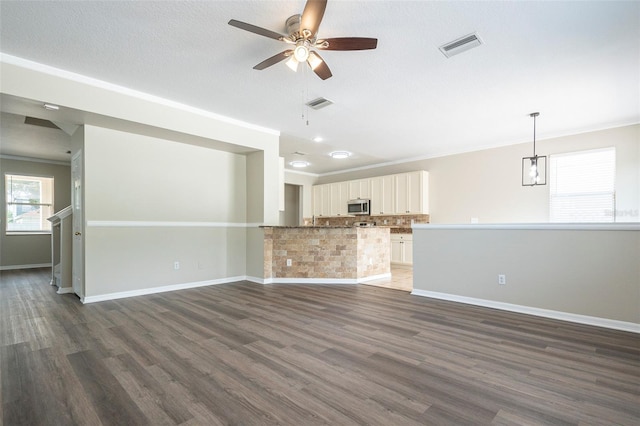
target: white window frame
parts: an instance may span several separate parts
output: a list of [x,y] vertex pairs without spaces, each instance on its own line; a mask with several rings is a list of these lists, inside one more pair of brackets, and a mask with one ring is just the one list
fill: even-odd
[[568,223],[583,222],[615,222],[615,194],[616,152],[615,147],[604,148],[571,152],[560,154],[554,154],[550,156],[549,178],[549,222],[563,222]]
[[[54,176],[34,175],[19,173],[5,173],[4,177],[5,187],[5,203],[4,207],[5,217],[5,233],[8,235],[14,235],[51,234],[51,223],[46,219],[54,214]],[[38,206],[40,211],[40,216],[38,221],[39,225],[39,229],[10,229],[11,225],[9,217],[9,211],[12,206]],[[12,179],[32,180],[40,182],[40,199],[36,202],[15,201],[12,192],[13,188]]]

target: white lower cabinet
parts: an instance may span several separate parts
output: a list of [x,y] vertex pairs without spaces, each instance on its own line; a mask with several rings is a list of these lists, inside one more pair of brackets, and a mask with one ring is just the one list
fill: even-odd
[[395,264],[412,265],[413,263],[413,249],[412,234],[391,234],[390,238],[391,240],[391,263]]

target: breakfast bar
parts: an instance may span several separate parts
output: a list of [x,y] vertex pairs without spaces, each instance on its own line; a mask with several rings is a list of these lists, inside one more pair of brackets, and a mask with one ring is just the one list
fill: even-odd
[[390,229],[386,227],[322,226],[264,226],[264,283],[317,283],[350,284],[361,283],[391,276],[390,261]]

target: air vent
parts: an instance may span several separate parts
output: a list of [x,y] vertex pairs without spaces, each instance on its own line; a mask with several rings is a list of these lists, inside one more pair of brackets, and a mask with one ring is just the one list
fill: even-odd
[[321,97],[310,101],[305,104],[313,109],[318,110],[322,108],[326,107],[332,104],[333,102],[325,98]]
[[481,39],[477,36],[478,35],[474,33],[445,44],[439,47],[439,50],[448,58],[478,46],[482,44]]

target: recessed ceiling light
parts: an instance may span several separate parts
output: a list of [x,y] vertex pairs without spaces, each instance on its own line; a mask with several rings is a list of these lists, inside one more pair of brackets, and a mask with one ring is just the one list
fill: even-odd
[[317,143],[322,142],[323,140],[323,138],[319,136],[316,137],[312,140]]
[[329,154],[332,158],[337,159],[343,159],[347,158],[351,156],[351,153],[346,151],[334,151]]
[[297,161],[292,161],[289,163],[292,167],[297,168],[302,168],[307,167],[310,163],[306,161],[296,160]]
[[43,106],[45,109],[50,110],[59,110],[60,107],[57,105],[45,103]]

